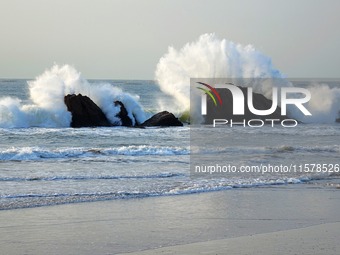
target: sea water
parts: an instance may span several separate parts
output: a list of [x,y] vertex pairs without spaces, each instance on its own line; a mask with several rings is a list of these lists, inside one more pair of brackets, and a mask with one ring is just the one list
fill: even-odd
[[[113,80],[87,80],[74,68],[68,65],[61,66],[55,65],[32,80],[0,80],[0,209],[8,209],[76,202],[178,195],[229,189],[277,185],[296,184],[339,178],[340,148],[340,125],[334,121],[340,117],[340,82],[335,80],[332,84],[305,80],[299,82],[310,91],[312,97],[306,106],[313,113],[312,117],[293,128],[266,125],[260,128],[242,127],[222,127],[216,128],[186,124],[182,127],[150,128],[102,127],[70,129],[71,115],[64,103],[64,96],[68,94],[81,94],[90,97],[103,111],[111,122],[115,123],[119,107],[112,103],[117,100],[123,102],[130,117],[134,117],[140,123],[161,110],[171,111],[177,116],[189,111],[190,103],[190,78],[243,78],[246,86],[253,86],[255,92],[260,93],[270,99],[271,84],[246,84],[250,81],[273,78],[285,81],[283,86],[292,86],[283,73],[275,68],[270,58],[258,51],[251,45],[244,46],[218,37],[213,34],[204,34],[196,41],[185,45],[178,50],[170,46],[167,53],[160,59],[155,71],[155,81]],[[198,158],[201,163],[212,162],[216,166],[248,167],[257,166],[284,166],[296,171],[285,171],[260,173],[248,172],[235,172],[218,174],[203,173],[195,174],[192,170],[193,160]],[[320,172],[318,163],[323,171],[325,163],[327,172]]]
[[[149,128],[145,129],[120,127],[104,128],[80,128],[76,129],[65,127],[12,127],[0,127],[0,208],[2,209],[70,202],[122,198],[151,196],[169,194],[174,192],[180,182],[188,178],[189,150],[189,127],[169,128]],[[139,95],[141,104],[145,104],[145,112],[150,115],[154,113],[157,106],[153,104],[161,93],[152,81],[104,81],[132,93]],[[20,99],[24,104],[29,101],[27,80],[0,80],[0,98],[10,97]],[[91,84],[103,83],[103,81],[91,81]],[[164,95],[164,101],[169,99]],[[17,114],[14,110],[11,114]]]
[[[0,209],[8,209],[65,203],[156,196],[177,195],[237,188],[258,187],[282,184],[308,182],[316,178],[336,178],[328,174],[306,173],[276,173],[263,175],[239,174],[225,175],[217,177],[205,176],[193,177],[190,172],[190,124],[183,127],[153,128],[101,127],[93,128],[80,128],[41,126],[19,127],[4,125],[0,129]],[[230,164],[253,164],[257,163],[274,164],[289,164],[293,161],[304,163],[309,161],[315,163],[326,161],[334,163],[339,162],[340,150],[339,144],[340,126],[335,124],[301,124],[297,128],[289,129],[265,127],[258,129],[240,127],[218,129],[213,131],[223,133],[224,140],[209,147],[209,140],[203,149],[206,155],[217,155]],[[88,82],[93,85],[105,83],[134,95],[138,95],[139,102],[145,111],[146,115],[150,116],[159,110],[159,100],[170,106],[173,99],[160,91],[154,81],[136,81],[122,80],[103,81],[96,80]],[[0,80],[0,98],[17,98],[23,106],[31,102],[27,80]],[[5,109],[1,109],[0,118],[4,118]],[[207,127],[201,126],[201,131],[206,133]],[[13,110],[12,114],[19,114]]]

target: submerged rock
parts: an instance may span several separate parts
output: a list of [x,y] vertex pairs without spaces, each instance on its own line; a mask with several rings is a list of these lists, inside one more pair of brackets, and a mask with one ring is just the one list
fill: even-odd
[[70,95],[70,94],[64,97],[64,101],[67,107],[68,111],[72,113],[72,118],[71,127],[87,127],[108,126],[112,126],[103,112],[89,97],[80,94],[76,95],[74,94]]
[[140,125],[140,126],[144,127],[157,126],[183,126],[183,123],[176,118],[173,114],[168,112],[169,111],[163,111],[156,114],[150,118]]

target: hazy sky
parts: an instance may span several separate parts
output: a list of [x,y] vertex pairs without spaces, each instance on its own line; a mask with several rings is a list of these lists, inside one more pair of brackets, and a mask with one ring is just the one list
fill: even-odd
[[275,66],[289,77],[340,77],[340,1],[336,0],[0,0],[0,78],[31,78],[40,74],[55,63],[62,64],[72,64],[87,78],[142,79],[153,79],[155,68],[159,60],[167,51],[168,46],[181,47],[187,42],[196,41],[201,34],[215,32],[220,39],[224,38],[243,44],[252,44],[264,54],[271,57]]

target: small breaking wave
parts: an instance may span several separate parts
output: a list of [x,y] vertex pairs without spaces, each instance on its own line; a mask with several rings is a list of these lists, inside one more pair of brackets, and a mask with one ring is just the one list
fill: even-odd
[[[157,187],[149,189],[135,189],[128,191],[117,190],[115,191],[79,192],[70,193],[66,192],[46,193],[31,193],[5,194],[0,197],[0,210],[32,207],[56,205],[61,204],[85,202],[89,202],[109,200],[141,198],[151,197],[180,195],[200,193],[219,191],[232,189],[247,188],[254,188],[268,186],[275,186],[279,185],[304,183],[309,181],[312,179],[307,177],[299,178],[288,178],[260,180],[247,180],[243,179],[237,180],[226,179],[220,180],[209,180],[211,181],[197,179],[188,181],[186,176],[182,174],[172,173],[163,173],[163,174],[143,176],[136,177],[138,178],[179,178],[175,185],[171,185],[166,188]],[[130,176],[122,176],[119,178],[130,178]]]
[[38,161],[52,159],[60,159],[87,158],[100,157],[120,155],[131,156],[146,156],[151,155],[158,156],[185,155],[189,154],[189,148],[173,147],[152,146],[142,145],[137,145],[135,146],[123,146],[115,148],[107,148],[103,149],[99,148],[66,148],[52,149],[36,147],[29,147],[13,148],[2,150],[0,150],[0,161]]

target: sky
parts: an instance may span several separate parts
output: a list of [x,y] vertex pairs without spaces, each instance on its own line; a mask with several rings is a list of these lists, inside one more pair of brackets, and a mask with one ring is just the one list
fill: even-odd
[[0,0],[0,78],[33,78],[55,64],[71,64],[88,79],[154,79],[154,74],[158,61],[167,52],[169,45],[179,49],[188,42],[196,41],[201,34],[214,33],[219,37],[243,44],[252,44],[255,48],[271,58],[274,66],[288,77],[340,78],[340,1],[336,0]]

